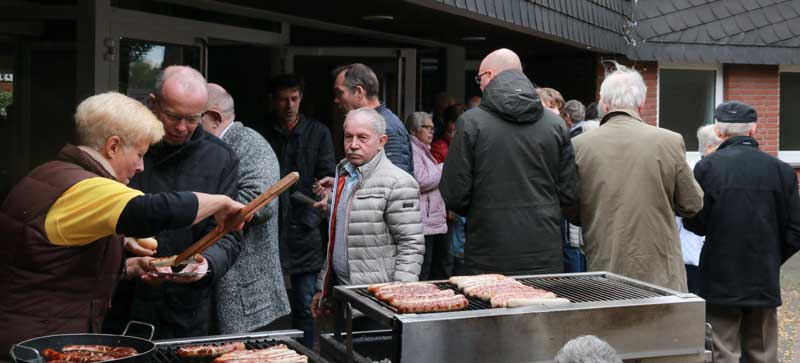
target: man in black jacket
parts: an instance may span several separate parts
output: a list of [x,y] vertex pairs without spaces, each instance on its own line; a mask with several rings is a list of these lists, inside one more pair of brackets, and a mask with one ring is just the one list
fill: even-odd
[[747,362],[777,362],[777,322],[776,309],[781,303],[779,275],[781,264],[800,248],[800,200],[797,176],[789,165],[758,149],[755,135],[757,115],[753,108],[741,102],[731,101],[720,104],[715,111],[717,133],[723,141],[715,152],[700,161],[694,169],[694,175],[704,192],[704,207],[694,218],[684,220],[685,227],[691,231],[706,237],[700,258],[700,278],[699,295],[706,300],[707,321],[713,326],[714,353],[716,362],[739,362],[741,354],[745,356]]
[[563,208],[573,213],[578,194],[578,178],[572,145],[564,122],[554,113],[545,111],[532,84],[524,74],[518,56],[508,49],[500,49],[491,53],[482,61],[476,79],[483,91],[481,104],[461,115],[445,161],[440,190],[448,208],[469,218],[464,255],[465,269],[470,273],[487,273],[491,272],[511,274],[557,273],[563,271],[560,225]]
[[[155,90],[149,97],[152,111],[164,125],[165,134],[162,141],[152,146],[144,157],[145,171],[138,174],[131,180],[131,186],[147,193],[186,190],[227,195],[232,198],[237,198],[238,160],[231,148],[218,138],[204,131],[200,123],[208,98],[205,79],[200,73],[190,67],[172,66],[163,70],[157,77]],[[202,254],[199,268],[194,268],[205,274],[177,279],[170,279],[159,284],[136,282],[130,307],[130,319],[151,323],[156,326],[155,338],[162,339],[208,335],[210,331],[211,301],[213,286],[234,263],[239,254],[241,233],[235,232],[226,235]],[[177,255],[215,227],[215,221],[208,219],[191,227],[160,233],[155,237],[159,242],[157,257]],[[114,304],[121,302],[118,296]]]
[[264,135],[278,157],[282,177],[293,171],[299,172],[300,180],[291,187],[290,191],[280,196],[279,230],[281,261],[291,278],[291,289],[290,300],[292,311],[292,327],[304,331],[303,343],[310,348],[313,344],[314,321],[311,315],[310,304],[315,291],[316,277],[321,269],[323,261],[323,245],[319,227],[323,217],[310,205],[294,198],[289,198],[291,194],[299,192],[307,196],[312,196],[312,186],[316,180],[334,175],[335,157],[331,135],[327,127],[314,119],[303,114],[299,110],[303,94],[303,84],[295,75],[283,75],[273,80],[272,93],[274,114],[265,126]]

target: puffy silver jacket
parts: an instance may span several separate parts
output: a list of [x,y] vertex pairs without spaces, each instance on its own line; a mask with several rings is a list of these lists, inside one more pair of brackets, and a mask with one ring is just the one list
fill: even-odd
[[[347,218],[347,252],[351,284],[367,284],[394,281],[417,281],[423,260],[425,247],[419,202],[419,185],[412,176],[394,165],[382,151],[368,163],[358,168],[361,177],[351,194],[351,199],[348,214],[336,218]],[[331,267],[329,263],[334,246],[329,245],[326,258],[317,281],[317,290],[323,290],[323,286],[334,283],[329,278]],[[348,160],[344,160],[337,165],[333,191],[337,190],[338,178]],[[331,216],[334,209],[332,205],[328,205]]]

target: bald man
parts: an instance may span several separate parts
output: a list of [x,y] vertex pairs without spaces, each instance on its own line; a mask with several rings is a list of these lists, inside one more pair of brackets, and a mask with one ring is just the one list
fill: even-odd
[[577,200],[577,173],[572,146],[565,124],[557,115],[545,111],[532,84],[524,74],[519,57],[512,50],[500,49],[489,54],[481,63],[476,80],[483,92],[480,105],[462,114],[457,122],[456,133],[451,142],[439,187],[448,208],[468,218],[464,256],[464,263],[467,274],[486,273],[500,273],[515,275],[563,272],[560,221],[563,209],[573,211]]
[[[192,191],[227,195],[236,200],[239,162],[233,150],[223,141],[203,129],[201,122],[206,110],[208,99],[207,82],[199,72],[187,66],[169,66],[157,76],[154,92],[149,95],[150,108],[163,124],[166,133],[162,141],[152,146],[144,157],[145,171],[136,175],[131,181],[130,185],[147,193],[174,191]],[[133,289],[123,290],[112,305],[114,321],[138,320],[156,325],[156,339],[179,338],[210,334],[211,298],[212,288],[236,261],[240,251],[241,232],[227,235],[203,253],[197,275],[165,279],[154,284],[137,281]],[[162,233],[156,236],[160,246],[155,256],[161,257],[175,255],[180,253],[216,226],[215,220],[208,219],[191,227]],[[113,326],[106,326],[111,333],[118,333]],[[130,306],[129,311],[120,306],[127,302]]]

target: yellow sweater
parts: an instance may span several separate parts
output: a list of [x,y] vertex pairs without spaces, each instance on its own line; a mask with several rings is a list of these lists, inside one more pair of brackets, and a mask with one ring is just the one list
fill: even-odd
[[54,245],[69,246],[79,246],[88,244],[99,239],[116,233],[116,226],[121,213],[130,200],[144,194],[121,183],[111,179],[100,177],[96,177],[80,181],[64,192],[48,211],[45,221],[45,228],[48,240]]

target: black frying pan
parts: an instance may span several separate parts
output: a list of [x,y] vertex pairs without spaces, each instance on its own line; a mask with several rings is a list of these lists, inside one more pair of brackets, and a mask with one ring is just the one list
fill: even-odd
[[[105,345],[115,347],[130,347],[136,349],[139,353],[133,356],[105,361],[117,363],[147,363],[156,345],[151,340],[154,333],[154,326],[146,323],[131,321],[126,327],[122,335],[98,334],[64,334],[45,336],[27,340],[12,346],[9,353],[16,363],[45,363],[46,359],[41,356],[41,351],[48,348],[60,351],[65,345]],[[128,331],[132,324],[142,325],[149,329],[149,337],[145,338],[127,335]]]

